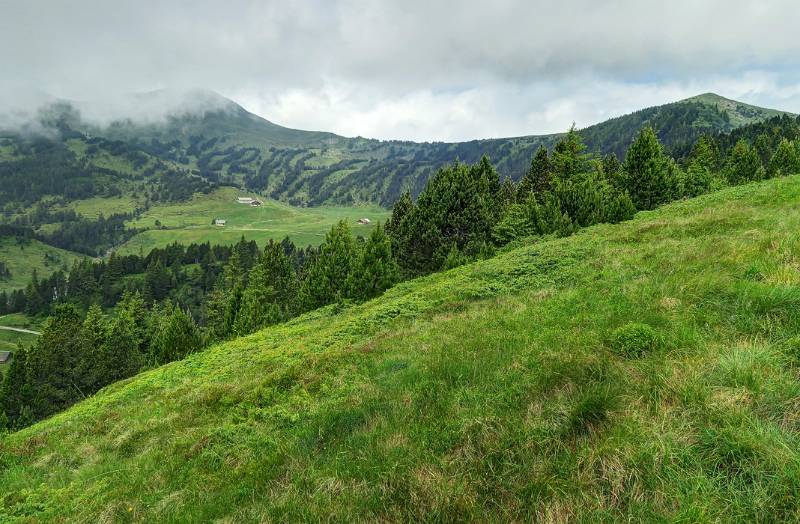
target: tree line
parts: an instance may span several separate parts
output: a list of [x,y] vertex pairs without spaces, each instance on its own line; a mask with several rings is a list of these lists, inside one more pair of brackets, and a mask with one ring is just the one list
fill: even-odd
[[501,177],[486,156],[473,164],[455,162],[436,171],[415,201],[407,190],[395,204],[385,228],[378,225],[367,238],[355,238],[346,222],[334,225],[318,248],[297,249],[289,240],[270,242],[262,249],[244,239],[230,248],[195,245],[185,248],[176,244],[142,257],[112,257],[105,263],[78,262],[69,273],[43,282],[35,278],[25,291],[25,312],[50,312],[42,337],[31,348],[20,350],[4,380],[0,401],[8,426],[20,427],[58,411],[111,382],[149,367],[179,359],[213,342],[244,335],[329,304],[370,300],[404,279],[443,270],[493,254],[496,249],[518,239],[539,236],[564,236],[592,224],[628,220],[639,210],[652,209],[676,199],[696,196],[725,186],[800,172],[800,141],[784,137],[759,146],[742,137],[729,149],[720,148],[720,139],[702,135],[680,163],[667,155],[653,129],[646,126],[634,139],[621,162],[614,153],[603,156],[588,153],[580,135],[572,128],[550,150],[540,147],[520,183]]

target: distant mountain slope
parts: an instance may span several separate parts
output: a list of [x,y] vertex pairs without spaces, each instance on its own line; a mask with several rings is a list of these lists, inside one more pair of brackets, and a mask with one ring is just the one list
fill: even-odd
[[[233,102],[211,92],[193,92],[165,118],[148,121],[145,117],[176,96],[168,92],[145,93],[138,102],[143,117],[136,120],[118,120],[105,127],[87,124],[76,108],[63,102],[52,106],[46,117],[47,122],[61,130],[62,136],[92,144],[94,152],[110,149],[112,154],[121,150],[139,159],[144,177],[155,175],[154,183],[160,184],[157,195],[163,194],[165,181],[157,176],[163,171],[196,177],[192,187],[203,181],[236,185],[297,205],[377,203],[389,207],[405,189],[418,193],[431,174],[443,164],[455,161],[476,162],[484,153],[490,157],[502,175],[518,179],[524,175],[537,148],[542,145],[552,148],[560,134],[479,140],[456,143],[424,143],[348,138],[328,133],[288,129],[252,114]],[[701,134],[723,132],[782,113],[737,102],[712,94],[705,94],[682,101],[646,109],[585,128],[581,132],[590,150],[622,156],[635,135],[645,125],[652,125],[667,148],[693,142]],[[88,166],[96,164],[89,159]]]
[[494,258],[399,285],[373,301],[355,306],[332,306],[117,383],[63,413],[0,440],[0,521],[43,522],[481,521],[491,514],[504,521],[742,521],[796,522],[800,515],[795,495],[800,489],[800,453],[797,416],[800,283],[794,257],[798,245],[800,176],[738,187],[641,214],[628,223],[591,227],[574,236],[525,245]]

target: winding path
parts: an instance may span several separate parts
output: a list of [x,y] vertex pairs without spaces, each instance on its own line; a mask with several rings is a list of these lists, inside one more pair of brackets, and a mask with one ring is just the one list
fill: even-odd
[[[0,330],[4,330],[17,332],[30,334],[37,335],[37,336],[42,334],[39,332],[27,329],[0,325]],[[9,315],[0,315],[0,319],[1,319]]]
[[0,326],[0,330],[14,331],[15,332],[25,333],[37,335],[41,335],[41,333],[36,331],[26,329],[22,328],[18,328],[6,326]]

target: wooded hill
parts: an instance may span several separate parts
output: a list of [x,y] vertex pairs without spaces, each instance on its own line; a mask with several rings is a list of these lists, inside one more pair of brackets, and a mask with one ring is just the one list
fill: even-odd
[[[480,140],[456,143],[423,143],[347,138],[328,133],[288,129],[251,114],[233,102],[213,93],[200,92],[187,95],[201,98],[206,109],[170,117],[161,123],[138,124],[126,119],[101,128],[83,122],[78,110],[67,102],[53,104],[40,113],[41,123],[58,131],[59,140],[23,140],[8,134],[0,143],[0,202],[31,203],[50,193],[70,199],[134,192],[142,202],[178,199],[217,184],[237,185],[296,205],[349,204],[368,202],[391,206],[405,189],[416,196],[439,166],[458,160],[472,164],[487,154],[502,175],[518,181],[528,169],[531,159],[540,145],[552,148],[561,134]],[[691,145],[702,134],[717,134],[783,114],[779,111],[751,106],[709,93],[678,102],[646,109],[579,130],[590,151],[623,155],[635,135],[644,125],[651,125],[668,151]],[[141,96],[159,98],[159,92]]]

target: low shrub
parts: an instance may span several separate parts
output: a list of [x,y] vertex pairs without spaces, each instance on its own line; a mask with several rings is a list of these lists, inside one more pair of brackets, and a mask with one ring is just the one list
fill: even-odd
[[627,357],[637,357],[654,350],[658,348],[661,342],[661,339],[657,332],[650,325],[639,323],[628,323],[614,330],[609,337],[609,346],[617,353]]

